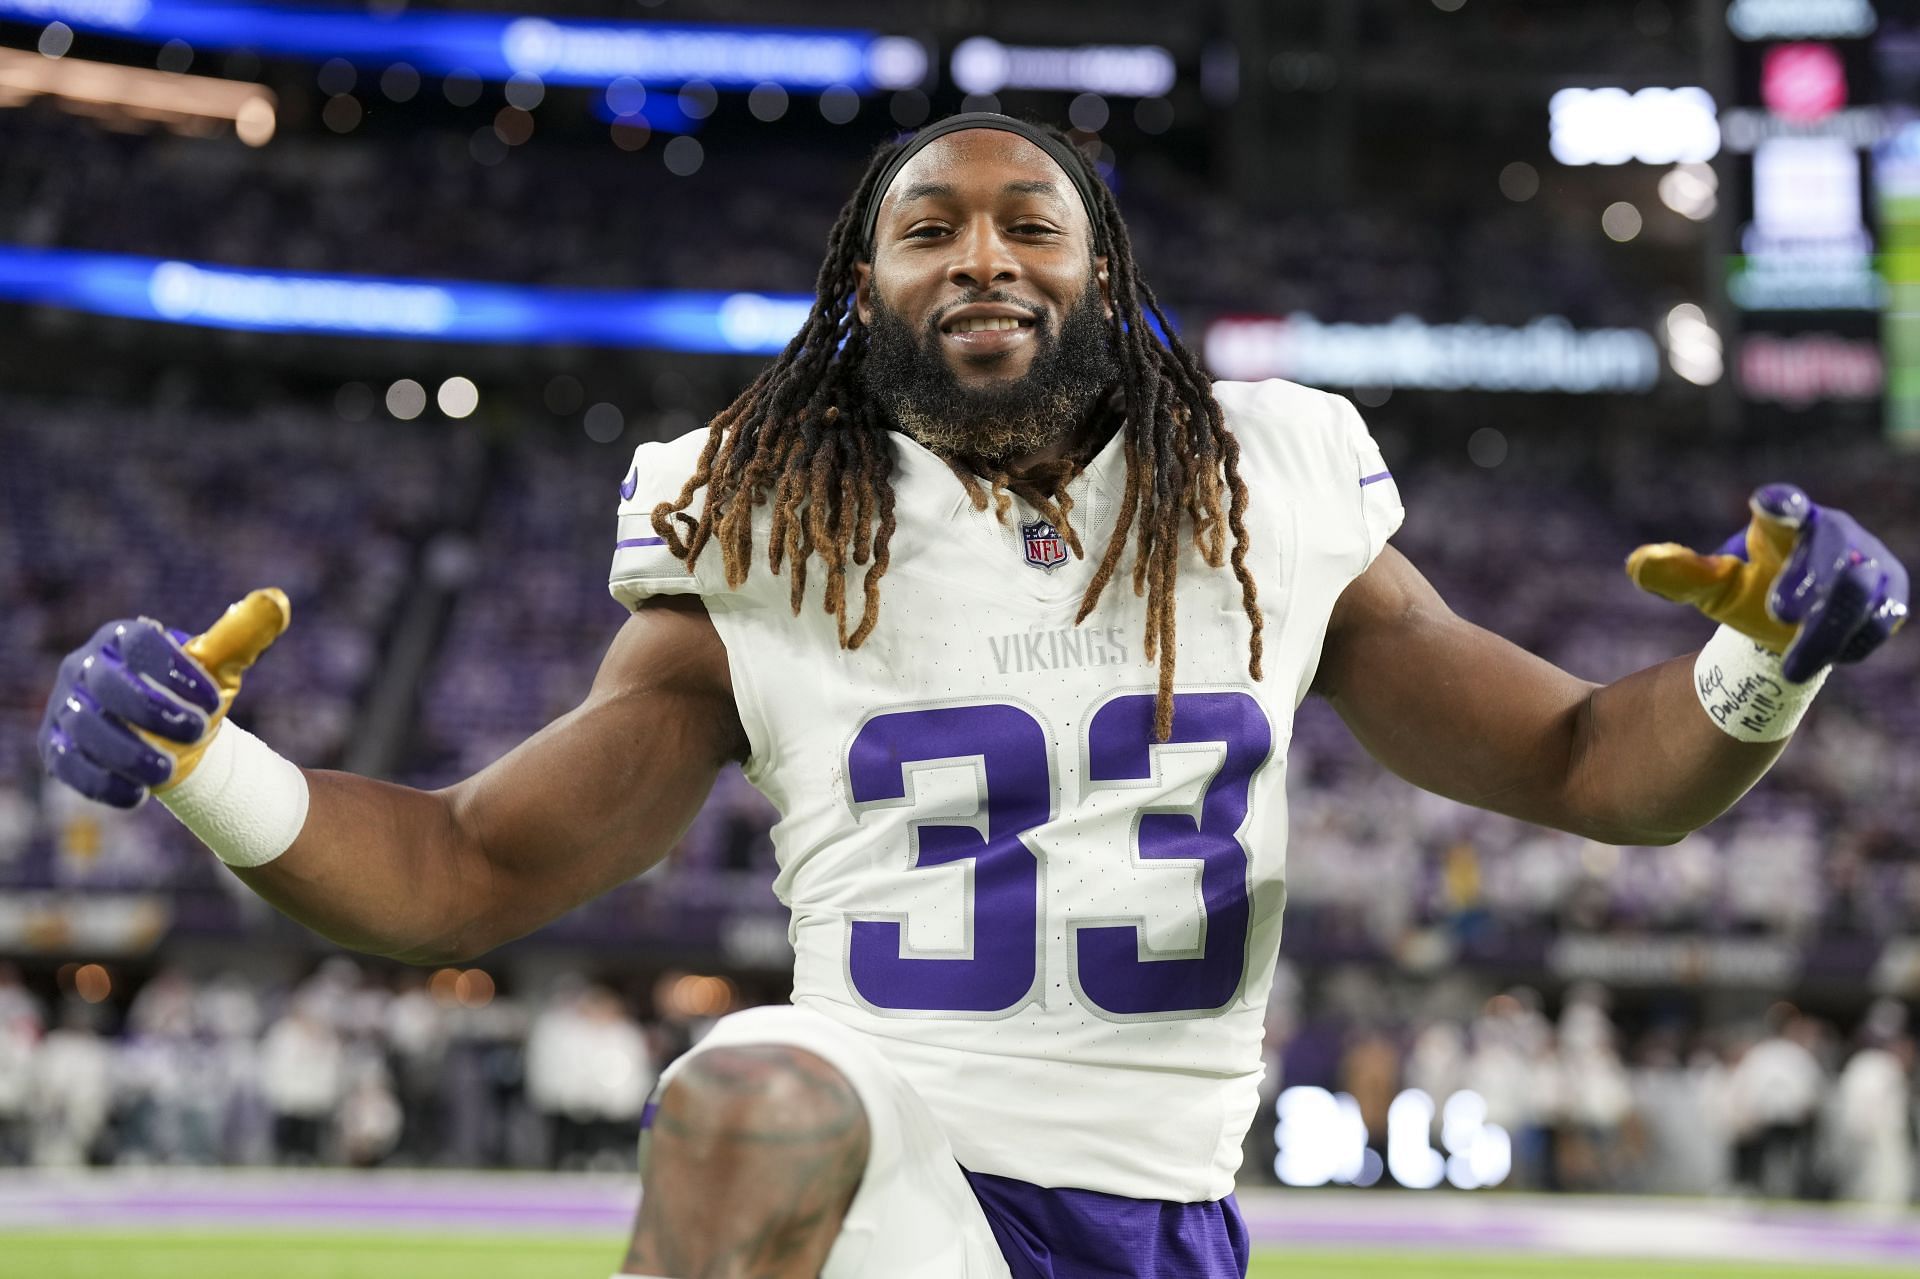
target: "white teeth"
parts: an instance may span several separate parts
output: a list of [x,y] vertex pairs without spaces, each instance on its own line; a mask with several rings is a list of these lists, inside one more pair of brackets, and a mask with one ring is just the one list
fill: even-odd
[[956,321],[949,331],[958,333],[1013,330],[1022,327],[1022,322],[1015,317],[973,317]]

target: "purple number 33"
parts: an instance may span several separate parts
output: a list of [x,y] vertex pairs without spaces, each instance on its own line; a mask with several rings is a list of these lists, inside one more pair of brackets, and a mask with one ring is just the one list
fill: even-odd
[[[991,1016],[1013,1011],[1034,997],[1041,961],[1039,862],[1023,836],[1053,817],[1054,782],[1045,730],[1031,713],[1009,704],[986,703],[885,713],[867,719],[849,749],[847,775],[856,812],[915,803],[911,776],[919,766],[974,764],[977,812],[945,821],[930,817],[911,823],[909,858],[914,868],[970,861],[969,954],[919,955],[907,950],[904,917],[854,917],[848,928],[848,973],[857,996],[877,1011]],[[1252,778],[1270,754],[1272,732],[1267,716],[1251,694],[1233,691],[1177,694],[1171,746],[1218,744],[1225,752],[1198,805],[1145,803],[1134,812],[1134,838],[1139,858],[1199,860],[1203,942],[1196,953],[1143,958],[1143,921],[1069,921],[1075,989],[1097,1012],[1114,1017],[1194,1016],[1217,1012],[1233,1000],[1243,975],[1250,914],[1246,851],[1238,836],[1246,818]],[[1085,789],[1149,785],[1155,776],[1152,694],[1127,694],[1105,701],[1094,713],[1087,734]]]

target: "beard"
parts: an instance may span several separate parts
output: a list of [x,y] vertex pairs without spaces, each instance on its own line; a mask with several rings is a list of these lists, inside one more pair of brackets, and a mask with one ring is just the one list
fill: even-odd
[[[888,309],[875,291],[868,344],[862,372],[864,388],[896,428],[941,457],[999,471],[1013,460],[1056,443],[1090,416],[1119,373],[1102,295],[1091,278],[1086,290],[1054,333],[1049,315],[1034,318],[1036,349],[1027,373],[1017,378],[983,386],[962,385],[941,353],[942,333],[932,325],[917,333],[904,318]],[[989,292],[978,301],[1006,301],[1004,297]]]

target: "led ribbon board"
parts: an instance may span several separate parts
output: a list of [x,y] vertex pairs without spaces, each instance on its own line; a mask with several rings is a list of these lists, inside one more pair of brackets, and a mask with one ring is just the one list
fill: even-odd
[[287,273],[99,253],[0,246],[0,301],[51,306],[83,312],[212,328],[370,338],[404,338],[476,343],[559,343],[719,354],[776,355],[800,328],[814,300],[810,296],[686,291],[618,291],[360,276]]
[[1660,351],[1651,335],[1635,329],[1576,330],[1565,318],[1547,315],[1520,329],[1469,322],[1435,325],[1405,315],[1386,325],[1324,323],[1307,313],[1284,317],[1228,317],[1213,321],[1204,334],[1206,362],[1217,377],[1240,380],[1279,377],[1323,387],[1380,386],[1423,389],[1572,393],[1646,393],[1656,388],[1660,372]]
[[548,83],[602,85],[625,76],[649,85],[677,85],[701,79],[721,89],[747,89],[765,81],[805,92],[840,86],[864,93],[919,85],[928,70],[928,51],[914,39],[848,30],[667,25],[453,12],[405,11],[384,15],[325,6],[228,3],[217,0],[0,0],[0,20],[42,24],[58,20],[78,30],[158,43],[177,38],[202,49],[239,50],[306,60],[341,58],[367,66],[404,62],[432,75],[466,71],[493,82],[528,73]]

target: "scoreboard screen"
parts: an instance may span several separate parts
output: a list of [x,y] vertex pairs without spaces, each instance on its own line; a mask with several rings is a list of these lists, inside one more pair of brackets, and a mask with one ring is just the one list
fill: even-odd
[[1750,417],[1802,413],[1818,405],[1823,423],[1878,417],[1886,381],[1881,326],[1891,295],[1877,252],[1875,171],[1870,160],[1886,132],[1877,44],[1877,19],[1839,23],[1823,19],[1821,6],[1775,6],[1735,6],[1728,17],[1734,32],[1733,102],[1723,118],[1726,164],[1744,198],[1735,205],[1737,246],[1725,280],[1740,332],[1738,384]]
[[1920,450],[1920,17],[1889,15],[1876,40],[1885,114],[1885,134],[1874,153],[1873,176],[1880,229],[1881,270],[1888,287],[1882,328],[1886,363],[1886,405],[1889,436],[1904,448]]

